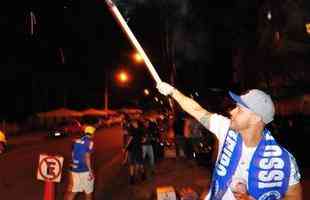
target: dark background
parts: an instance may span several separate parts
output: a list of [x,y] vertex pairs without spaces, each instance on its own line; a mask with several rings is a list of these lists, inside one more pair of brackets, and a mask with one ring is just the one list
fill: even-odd
[[[103,108],[105,86],[109,87],[110,107],[115,108],[131,105],[137,106],[144,88],[150,88],[155,93],[155,83],[144,65],[133,63],[130,57],[134,50],[126,37],[113,18],[102,0],[92,1],[71,0],[61,1],[37,1],[33,0],[25,2],[11,2],[1,7],[1,36],[0,40],[1,58],[1,76],[0,80],[1,102],[0,106],[1,118],[9,120],[22,119],[37,112],[41,112],[64,106],[74,109],[82,109],[90,107]],[[262,44],[261,52],[269,51],[269,46],[262,43],[267,37],[259,30],[267,30],[267,25],[262,28],[260,19],[265,5],[270,5],[269,8],[275,13],[272,27],[285,27],[290,21],[290,16],[286,16],[284,22],[280,20],[286,13],[283,7],[296,3],[303,12],[302,16],[303,22],[307,21],[309,4],[305,1],[293,1],[277,2],[271,5],[269,1],[248,1],[244,0],[222,1],[202,1],[172,0],[168,1],[138,0],[124,0],[115,2],[163,80],[170,82],[174,70],[174,84],[181,90],[187,94],[197,91],[202,95],[216,95],[214,88],[221,90],[251,86],[254,84],[244,84],[244,80],[256,79],[258,67],[251,65],[262,58],[252,57],[257,52],[258,44]],[[295,32],[287,35],[305,46],[298,46],[296,51],[298,55],[296,59],[309,63],[306,56],[309,38],[305,33],[303,35],[294,28]],[[234,66],[235,58],[240,49],[245,52],[242,58],[245,64],[238,70],[251,72],[245,77],[234,80]],[[132,80],[124,87],[115,80],[114,73],[123,68],[130,72]],[[33,36],[30,33],[30,11],[34,12],[36,23]],[[166,47],[167,41],[173,44],[173,57]],[[62,59],[61,53],[63,53],[64,63]],[[171,63],[175,64],[173,69]],[[287,70],[292,72],[293,68]]]

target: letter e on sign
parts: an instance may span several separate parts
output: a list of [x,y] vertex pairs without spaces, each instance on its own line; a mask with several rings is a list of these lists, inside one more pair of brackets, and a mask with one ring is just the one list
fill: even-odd
[[64,158],[60,156],[55,156],[43,154],[40,154],[39,159],[39,164],[37,172],[37,179],[39,180],[56,182],[60,182],[62,169]]

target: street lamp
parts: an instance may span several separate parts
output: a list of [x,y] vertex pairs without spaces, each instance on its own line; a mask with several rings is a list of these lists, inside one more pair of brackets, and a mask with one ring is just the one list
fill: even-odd
[[104,99],[104,109],[107,113],[108,107],[108,70],[106,70],[105,73],[105,84]]
[[128,74],[124,71],[123,71],[119,72],[119,74],[117,76],[118,80],[123,83],[127,82],[128,80]]
[[[123,71],[119,71],[115,76],[116,80],[117,80],[122,83],[125,83],[129,81],[129,76],[127,72],[122,70]],[[108,73],[106,72],[105,82],[105,86],[104,103],[104,108],[107,112],[108,108],[108,103],[109,99],[108,98],[109,94],[107,93],[109,93],[108,88]]]
[[140,63],[144,61],[143,60],[142,56],[138,53],[134,53],[133,56],[133,58],[136,63]]

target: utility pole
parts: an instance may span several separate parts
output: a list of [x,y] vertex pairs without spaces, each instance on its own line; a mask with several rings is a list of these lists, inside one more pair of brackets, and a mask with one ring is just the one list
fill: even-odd
[[67,103],[67,92],[66,88],[64,88],[63,99],[63,107],[65,107],[66,109]]
[[105,67],[105,84],[104,99],[104,110],[107,111],[108,109],[108,77],[107,73],[108,75],[108,71]]

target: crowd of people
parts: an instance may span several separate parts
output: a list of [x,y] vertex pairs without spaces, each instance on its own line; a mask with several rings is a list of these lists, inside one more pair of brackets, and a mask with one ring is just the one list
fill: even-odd
[[[214,138],[211,133],[204,130],[202,125],[194,118],[181,112],[182,113],[173,119],[160,120],[142,115],[138,117],[132,117],[126,116],[123,121],[122,125],[123,135],[123,164],[128,164],[129,178],[129,183],[134,184],[147,178],[147,174],[154,175],[155,173],[155,166],[156,162],[167,156],[167,149],[172,148],[175,153],[175,157],[191,160],[196,160],[198,164],[209,165],[212,163],[212,151],[214,143]],[[170,137],[170,132],[172,132],[172,137]],[[199,159],[203,160],[201,163]],[[204,147],[207,151],[203,150]],[[147,173],[148,170],[151,173]]]
[[[192,160],[195,156],[195,149],[199,143],[204,129],[208,130],[218,140],[217,156],[215,160],[213,175],[208,194],[202,198],[208,200],[247,200],[288,199],[297,200],[302,199],[301,176],[294,156],[276,141],[267,125],[273,121],[275,112],[274,105],[269,95],[260,90],[255,89],[249,91],[243,95],[239,96],[231,92],[229,94],[236,105],[230,112],[230,117],[210,112],[199,105],[195,100],[186,96],[169,84],[162,82],[157,87],[160,93],[172,96],[187,114],[180,118],[174,119],[174,127],[176,150],[176,156],[181,156]],[[164,157],[163,137],[164,135],[156,119],[141,115],[137,117],[125,117],[122,123],[124,164],[128,164],[129,178],[129,184],[135,184],[148,178],[147,174],[154,175],[156,171],[156,162]],[[94,177],[90,163],[90,157],[93,144],[91,139],[95,129],[85,129],[85,135],[74,142],[72,168],[70,174],[69,186],[66,195],[66,200],[73,199],[76,193],[84,191],[87,199],[92,199]]]
[[[134,184],[138,181],[147,179],[147,174],[155,175],[155,163],[163,157],[163,145],[162,141],[163,137],[162,131],[156,119],[154,118],[141,116],[132,118],[126,116],[122,124],[123,132],[123,142],[124,164],[128,164],[129,172],[129,180],[130,184]],[[149,171],[151,173],[146,173]]]
[[190,116],[188,115],[181,115],[180,117],[175,120],[174,121],[174,127],[173,125],[175,136],[176,134],[176,141],[175,139],[176,146],[177,156],[181,157],[185,157],[188,159],[194,159],[195,157],[195,152],[197,152],[198,145],[200,145],[201,138],[203,137],[203,132],[201,124],[196,120]]

